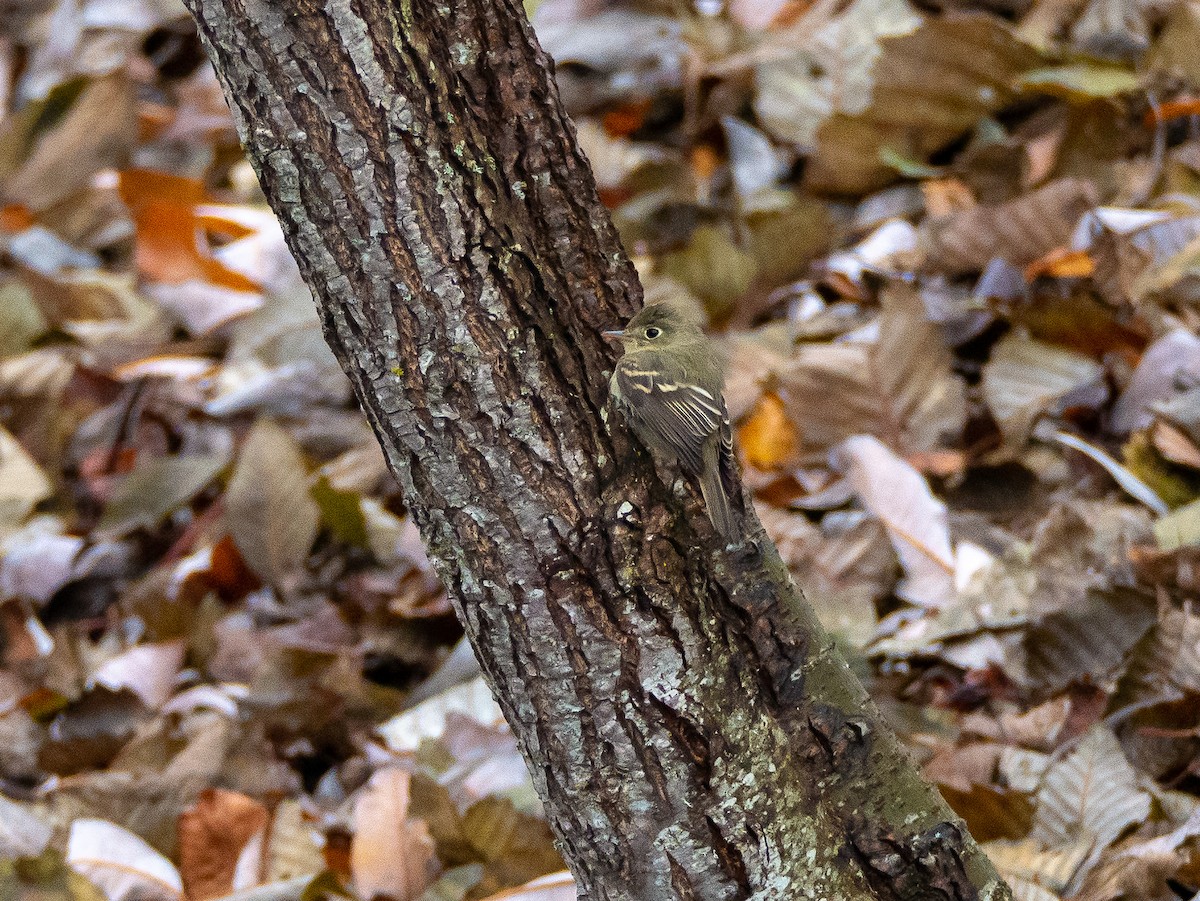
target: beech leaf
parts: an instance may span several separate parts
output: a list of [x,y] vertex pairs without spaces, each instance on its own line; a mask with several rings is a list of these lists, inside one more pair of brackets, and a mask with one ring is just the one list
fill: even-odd
[[1146,820],[1151,810],[1151,797],[1138,786],[1138,775],[1126,758],[1115,736],[1106,727],[1098,725],[1092,728],[1066,757],[1052,764],[1044,776],[1037,797],[1037,809],[1030,837],[1048,847],[1063,847],[1083,839],[1093,839],[1097,849],[1104,848],[1116,841],[1127,829]]
[[258,421],[246,439],[226,495],[229,528],[247,564],[265,581],[276,583],[298,569],[306,558],[316,535],[320,510],[310,494],[306,465],[299,448],[286,432],[269,420]]

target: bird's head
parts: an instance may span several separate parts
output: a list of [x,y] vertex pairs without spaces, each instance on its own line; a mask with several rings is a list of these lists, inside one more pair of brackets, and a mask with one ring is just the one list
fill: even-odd
[[604,337],[621,342],[627,350],[670,346],[676,344],[703,340],[703,333],[698,324],[681,311],[665,303],[656,303],[645,306],[623,329],[603,332]]

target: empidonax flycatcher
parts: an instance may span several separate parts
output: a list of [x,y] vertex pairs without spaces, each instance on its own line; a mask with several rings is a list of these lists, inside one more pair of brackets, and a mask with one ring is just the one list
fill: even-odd
[[622,341],[626,352],[618,362],[610,383],[611,395],[637,437],[653,451],[677,458],[684,469],[698,478],[708,514],[713,526],[727,540],[733,540],[739,532],[729,500],[736,481],[730,421],[722,393],[724,381],[720,359],[699,325],[677,309],[662,303],[645,306],[622,330],[605,331],[604,336]]

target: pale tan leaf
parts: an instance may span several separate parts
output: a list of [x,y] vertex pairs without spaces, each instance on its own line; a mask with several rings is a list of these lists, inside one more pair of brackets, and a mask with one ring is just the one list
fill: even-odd
[[1169,878],[1174,878],[1187,860],[1179,848],[1182,843],[1196,834],[1193,826],[1185,830],[1175,830],[1167,835],[1144,841],[1132,840],[1115,849],[1088,873],[1079,890],[1072,897],[1072,901],[1123,901],[1127,899],[1154,898],[1163,888]]
[[1035,792],[1052,762],[1050,754],[1009,746],[1001,749],[998,765],[998,772],[1002,782],[1012,789],[1023,792]]
[[945,505],[934,497],[920,474],[874,437],[860,436],[845,440],[838,453],[845,462],[846,476],[866,508],[882,522],[905,571],[906,578],[896,589],[896,594],[914,604],[934,608],[945,606],[955,597],[954,576],[954,560]]
[[1053,402],[1073,391],[1098,381],[1103,375],[1103,368],[1092,359],[1076,352],[1044,343],[1014,332],[1009,334],[996,345],[983,373],[983,393],[985,401],[1007,439],[1013,442],[1023,441],[1037,416],[1048,410]]
[[179,822],[179,855],[181,876],[189,901],[205,901],[225,895],[234,889],[235,872],[243,849],[268,823],[268,811],[262,804],[240,793],[221,789],[210,788],[203,791],[193,805],[181,815]]
[[417,706],[396,716],[376,728],[390,749],[398,752],[415,751],[423,739],[440,737],[446,730],[447,715],[461,714],[485,725],[500,725],[505,719],[483,678],[475,678],[429,698]]
[[1097,848],[1107,847],[1132,826],[1142,822],[1150,815],[1151,797],[1137,786],[1137,774],[1126,758],[1115,736],[1105,726],[1096,726],[1084,736],[1070,754],[1053,764],[1044,776],[1038,793],[1036,819],[1030,838],[1048,847],[1061,847],[1086,839],[1095,840]]
[[762,29],[767,27],[788,4],[789,0],[731,0],[728,4],[728,12],[730,17],[744,28],[751,29]]
[[190,500],[217,476],[228,460],[219,455],[172,456],[157,458],[136,467],[120,484],[106,508],[96,529],[108,535],[120,535],[138,528],[153,528],[171,512]]
[[0,793],[0,859],[35,858],[48,846],[54,831],[52,824],[43,819],[31,805],[11,800]]
[[64,524],[56,518],[47,516],[35,516],[22,528],[0,540],[0,596],[27,599],[43,605],[72,578],[77,559],[85,544],[84,540],[77,536],[63,534]]
[[50,481],[36,462],[10,433],[0,425],[0,536],[21,524],[36,504],[50,496],[53,489]]
[[354,834],[351,850],[351,873],[358,896],[368,900],[381,895],[396,901],[415,901],[434,879],[436,867],[433,844],[426,824],[408,818],[410,774],[394,766],[377,772],[359,795],[354,806]]
[[1013,901],[1060,901],[1061,896],[1031,881],[1022,878],[1009,876],[1006,879],[1012,892]]
[[596,121],[584,119],[577,124],[577,138],[581,149],[587,157],[598,185],[603,189],[614,189],[620,187],[628,176],[645,164],[663,160],[666,154],[655,145],[644,142],[635,142],[623,137],[610,136]]
[[1200,233],[1200,216],[1177,217],[1165,212],[1108,208],[1099,208],[1088,215],[1080,224],[1075,243],[1077,247],[1088,250],[1094,262],[1093,281],[1104,298],[1112,304],[1124,304],[1134,299],[1141,287],[1154,278],[1154,272],[1179,256]]
[[247,563],[266,581],[276,582],[295,572],[305,560],[317,532],[320,510],[308,491],[308,476],[304,459],[298,446],[281,428],[269,420],[258,420],[246,440],[226,494],[228,527]]
[[[874,82],[872,74],[881,52],[880,38],[910,33],[921,23],[921,18],[906,0],[854,0],[844,10],[814,30],[808,22],[799,23],[789,30],[801,45],[791,52],[779,54],[755,68],[755,113],[767,129],[778,138],[808,147],[814,142],[819,126],[834,112],[853,114],[864,112],[869,103]],[[814,14],[824,15],[819,9]]]
[[275,882],[318,873],[324,868],[325,864],[319,845],[315,825],[306,821],[300,802],[293,799],[285,799],[273,809],[266,840],[264,882]]
[[158,643],[150,643],[134,646],[103,663],[92,675],[93,682],[116,691],[126,688],[135,693],[149,709],[156,710],[165,703],[173,692],[183,662],[186,649],[183,639]]
[[1188,546],[1200,545],[1200,500],[1195,500],[1163,516],[1154,523],[1154,533],[1159,548],[1164,551],[1173,551]]
[[66,858],[68,864],[99,887],[110,901],[179,901],[182,897],[183,887],[179,873],[169,861],[138,836],[108,821],[96,819],[78,819],[71,826]]
[[1027,839],[1020,841],[996,841],[985,843],[982,847],[995,866],[1006,879],[1026,881],[1054,893],[1062,892],[1070,883],[1093,850],[1090,841],[1053,849],[1047,849],[1037,842]]
[[576,901],[578,892],[570,872],[564,871],[539,878],[519,887],[488,896],[482,901]]
[[137,87],[122,71],[90,83],[55,127],[43,133],[31,157],[4,187],[6,200],[34,210],[45,210],[87,186],[98,170],[117,166],[123,163],[133,145],[137,133],[136,118]]

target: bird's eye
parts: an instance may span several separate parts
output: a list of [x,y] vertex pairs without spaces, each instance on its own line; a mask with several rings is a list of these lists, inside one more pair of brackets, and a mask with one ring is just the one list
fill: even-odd
[[658,327],[651,326],[646,329],[644,333],[647,339],[651,339],[652,340],[657,338],[661,335],[661,331]]

